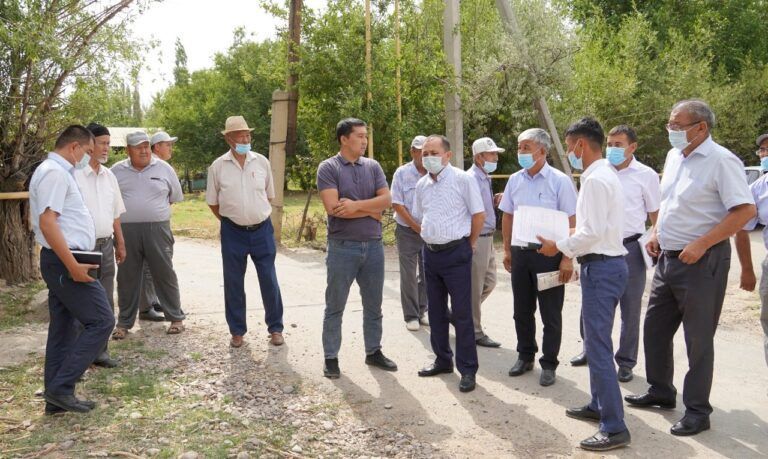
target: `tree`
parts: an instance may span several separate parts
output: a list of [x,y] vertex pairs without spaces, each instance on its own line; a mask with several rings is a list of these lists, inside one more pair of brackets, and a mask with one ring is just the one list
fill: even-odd
[[[86,80],[123,47],[129,6],[139,1],[127,0],[105,2],[93,0],[76,0],[64,2],[46,2],[44,6],[34,0],[8,0],[0,2],[0,119],[0,192],[23,191],[33,171],[63,123],[61,108],[66,99],[66,92],[78,77]],[[38,277],[34,237],[28,228],[29,206],[25,200],[2,200],[0,206],[0,276],[11,284],[30,280]]]
[[187,55],[184,47],[179,37],[177,37],[175,44],[175,64],[173,72],[174,76],[174,85],[186,85],[189,80],[189,72],[187,68]]

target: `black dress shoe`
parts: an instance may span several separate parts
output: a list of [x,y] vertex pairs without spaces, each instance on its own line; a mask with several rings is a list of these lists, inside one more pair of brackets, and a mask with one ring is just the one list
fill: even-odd
[[556,380],[556,374],[554,369],[542,369],[540,377],[539,384],[544,387],[553,385]]
[[518,376],[523,374],[533,369],[533,362],[528,362],[518,359],[512,368],[508,371],[509,376]]
[[566,416],[573,418],[582,420],[595,421],[600,421],[600,414],[589,407],[589,404],[584,406],[575,408],[570,408],[566,409]]
[[620,366],[618,370],[618,380],[621,382],[628,382],[632,380],[633,378],[633,374],[632,369],[628,367]]
[[90,410],[93,410],[96,406],[96,402],[90,400],[84,399],[77,399],[76,397],[77,402],[86,407]]
[[45,415],[53,415],[66,412],[67,411],[59,407],[48,402],[46,402],[45,405]]
[[681,436],[691,436],[710,429],[710,422],[708,418],[698,420],[688,417],[684,417],[671,427],[670,431],[672,435]]
[[631,437],[628,430],[616,433],[609,433],[600,431],[591,437],[580,442],[580,447],[583,449],[593,451],[605,451],[623,447],[629,445],[631,441]]
[[587,364],[587,359],[586,354],[585,352],[581,352],[581,353],[574,357],[570,360],[570,364],[573,366],[583,366]]
[[163,313],[163,309],[160,303],[153,303],[152,305],[152,309],[153,309],[157,312],[162,314]]
[[119,362],[117,360],[113,359],[108,356],[101,356],[93,362],[93,365],[105,368],[115,368],[119,366]]
[[475,379],[475,374],[466,374],[462,376],[459,385],[460,392],[469,392],[474,390],[476,386]]
[[324,370],[324,376],[330,379],[336,379],[340,378],[340,371],[338,361],[338,359],[325,359]]
[[68,411],[83,413],[90,411],[90,408],[82,404],[76,399],[74,395],[55,395],[47,393],[44,393],[44,399],[49,403],[58,407],[63,410]]
[[159,313],[152,307],[145,311],[140,313],[138,319],[148,321],[161,322],[165,320],[164,314]]
[[435,376],[439,374],[448,373],[453,373],[454,369],[452,365],[448,366],[441,366],[436,363],[433,363],[418,371],[418,376],[423,377],[428,377]]
[[665,399],[652,395],[649,392],[641,395],[628,395],[624,397],[624,400],[632,406],[641,407],[657,407],[665,409],[674,409],[676,406],[676,399]]
[[397,366],[395,362],[388,358],[384,356],[381,350],[377,350],[372,354],[366,356],[365,363],[372,366],[379,368],[386,371],[397,371]]
[[497,348],[501,346],[501,343],[497,342],[493,340],[489,337],[488,336],[484,336],[481,338],[476,340],[476,344],[479,346],[493,348]]

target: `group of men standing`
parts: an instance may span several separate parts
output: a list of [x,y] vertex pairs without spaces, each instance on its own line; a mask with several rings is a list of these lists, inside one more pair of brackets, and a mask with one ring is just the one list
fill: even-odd
[[[619,383],[631,381],[638,354],[641,307],[647,268],[643,250],[657,263],[644,324],[644,343],[648,392],[623,398],[632,406],[670,409],[676,406],[676,389],[673,385],[672,339],[682,323],[690,363],[683,390],[684,416],[669,429],[673,435],[694,435],[709,428],[709,396],[713,378],[714,337],[724,297],[730,258],[729,237],[767,219],[755,214],[755,203],[768,210],[765,177],[748,190],[741,160],[710,138],[716,117],[705,101],[684,99],[673,107],[667,127],[670,144],[661,182],[657,173],[636,158],[638,134],[628,125],[615,126],[606,136],[598,121],[586,117],[572,124],[565,133],[571,167],[582,172],[579,192],[566,175],[546,164],[552,141],[546,130],[528,129],[519,135],[517,159],[521,169],[509,178],[503,194],[494,196],[490,183],[501,150],[492,139],[483,138],[473,142],[473,166],[466,172],[450,165],[451,145],[443,135],[416,136],[411,143],[412,161],[396,169],[390,193],[379,163],[363,156],[368,141],[365,122],[345,118],[336,127],[341,152],[323,162],[318,170],[318,187],[329,217],[326,304],[323,337],[325,356],[324,374],[332,379],[341,376],[338,364],[341,318],[352,281],[358,280],[362,297],[366,363],[394,372],[398,366],[381,353],[381,293],[383,285],[383,258],[381,252],[381,214],[391,201],[395,214],[403,315],[408,331],[428,326],[435,360],[417,373],[425,378],[460,370],[459,391],[473,391],[478,367],[477,346],[496,347],[501,345],[482,332],[481,305],[497,284],[493,240],[496,225],[495,207],[501,210],[504,268],[510,273],[518,357],[508,374],[516,377],[532,370],[537,349],[535,312],[538,304],[543,326],[540,385],[553,385],[561,341],[564,285],[539,291],[536,275],[556,271],[564,284],[572,279],[575,258],[579,262],[582,305],[580,324],[585,351],[571,360],[573,365],[588,365],[592,398],[587,405],[566,410],[566,416],[599,423],[598,432],[580,443],[583,449],[604,451],[630,444]],[[540,244],[519,243],[513,232],[514,213],[522,206],[535,206],[565,212],[571,226],[571,236],[556,242],[539,237]],[[744,269],[741,288],[754,289],[755,278],[749,258],[748,239],[742,231],[736,239]],[[615,355],[611,335],[616,309],[620,304],[622,333]],[[768,135],[758,139],[759,153],[768,170]],[[768,282],[765,274],[760,288],[764,304],[768,302]],[[456,335],[456,359],[448,340],[451,323]],[[649,242],[639,243],[645,232]]]

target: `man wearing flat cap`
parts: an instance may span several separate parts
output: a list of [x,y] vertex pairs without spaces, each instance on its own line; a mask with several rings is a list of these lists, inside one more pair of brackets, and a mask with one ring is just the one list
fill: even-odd
[[172,262],[174,240],[170,227],[171,203],[183,201],[183,193],[176,173],[166,162],[151,156],[150,139],[146,133],[138,131],[127,135],[127,150],[128,158],[113,165],[112,170],[118,181],[125,205],[126,211],[120,219],[127,250],[126,260],[120,267],[117,274],[119,315],[116,329],[113,335],[113,339],[123,339],[134,325],[139,308],[141,290],[144,279],[142,275],[142,266],[145,260],[152,275],[155,288],[166,319],[171,322],[167,334],[180,334],[184,329],[183,321],[185,316],[181,308],[178,281]]
[[225,302],[225,314],[231,335],[230,346],[237,348],[243,346],[243,337],[247,331],[244,280],[249,255],[256,268],[270,342],[276,346],[283,345],[283,304],[275,268],[276,246],[274,239],[274,231],[270,218],[272,210],[271,201],[275,196],[270,161],[262,155],[251,151],[251,130],[242,116],[230,116],[226,121],[222,133],[230,149],[214,161],[208,170],[206,200],[211,210],[221,223],[220,231],[223,266]]

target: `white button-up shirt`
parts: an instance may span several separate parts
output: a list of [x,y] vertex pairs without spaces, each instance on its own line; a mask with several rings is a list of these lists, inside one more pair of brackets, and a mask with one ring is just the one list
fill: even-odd
[[47,157],[34,172],[30,182],[30,217],[36,241],[45,248],[51,248],[41,231],[39,223],[41,215],[49,208],[58,214],[57,223],[70,249],[85,250],[92,250],[95,246],[95,232],[93,220],[84,202],[80,191],[73,175],[74,168],[72,164],[59,155],[52,152]]
[[427,244],[444,244],[470,235],[472,216],[485,211],[477,184],[474,178],[462,170],[448,164],[434,180],[430,173],[419,180],[416,187],[414,203],[414,217],[421,221],[421,237]]
[[576,227],[573,235],[557,242],[558,249],[565,255],[571,258],[588,254],[599,254],[611,256],[620,256],[628,253],[623,245],[624,211],[624,199],[622,186],[615,171],[604,158],[591,164],[584,172],[581,177],[582,185],[578,196],[576,212]]
[[90,165],[75,171],[74,176],[81,191],[85,204],[94,220],[96,239],[109,237],[113,236],[113,221],[126,211],[117,180],[112,172],[107,168],[100,165],[97,173]]
[[745,225],[745,230],[750,231],[754,230],[758,223],[764,225],[763,232],[762,231],[764,244],[768,249],[768,174],[763,174],[761,177],[750,185],[750,190],[757,208],[757,215]]
[[485,234],[494,232],[496,228],[496,216],[493,204],[493,196],[491,188],[491,177],[482,168],[477,166],[477,164],[473,164],[471,168],[466,172],[469,174],[476,180],[478,187],[484,206],[485,218],[481,233]]
[[661,194],[662,198],[657,226],[658,239],[662,250],[682,250],[690,243],[707,233],[724,219],[730,209],[743,204],[750,204],[754,202],[748,187],[742,161],[727,149],[719,145],[709,137],[685,158],[679,149],[674,148],[668,152],[661,182]]
[[[413,216],[413,207],[416,185],[419,180],[423,177],[412,161],[397,168],[393,176],[391,190],[392,203],[401,205],[405,207],[409,213]],[[397,223],[403,226],[408,226],[404,219],[395,211],[395,219]]]
[[624,169],[616,171],[623,188],[625,203],[625,218],[623,236],[624,238],[638,234],[643,234],[646,230],[645,225],[648,213],[659,211],[661,197],[659,177],[654,170],[633,158],[629,165]]
[[228,151],[214,161],[208,170],[206,196],[206,200],[209,205],[219,205],[219,215],[228,218],[237,224],[245,226],[261,223],[271,215],[272,208],[269,200],[275,197],[272,173],[268,159],[262,155],[252,152],[246,154],[243,168],[233,156],[232,152]]

